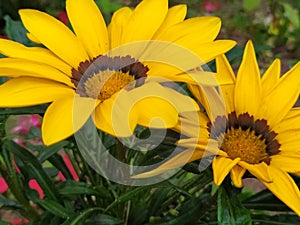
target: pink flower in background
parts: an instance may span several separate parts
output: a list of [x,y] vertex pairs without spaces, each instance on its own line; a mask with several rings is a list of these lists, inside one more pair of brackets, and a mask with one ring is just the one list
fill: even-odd
[[31,127],[40,127],[41,125],[41,117],[38,115],[35,114],[31,115],[23,115],[15,116],[16,119],[18,124],[17,126],[13,127],[11,132],[14,134],[25,134],[29,133]]
[[4,178],[2,177],[0,177],[0,194],[4,193],[8,190],[8,186]]
[[204,9],[209,13],[211,13],[220,9],[221,7],[220,3],[216,0],[205,0],[205,2],[203,4]]
[[30,221],[28,219],[24,218],[20,218],[16,219],[12,219],[11,221],[8,221],[13,225],[21,225],[26,224]]
[[30,116],[32,126],[37,127],[41,127],[41,117],[39,115],[35,114],[33,114],[32,116],[31,114],[31,118]]
[[56,17],[66,25],[68,24],[68,17],[66,12],[64,11],[59,11]]
[[10,119],[10,123],[14,124],[15,123],[17,124],[11,128],[9,133],[13,136],[12,140],[19,145],[25,148],[28,148],[25,146],[25,142],[29,142],[34,145],[39,145],[43,144],[42,141],[41,137],[37,137],[29,140],[26,135],[30,133],[30,130],[32,127],[39,128],[41,127],[41,120],[42,120],[41,116],[37,115],[38,114],[35,114],[31,115],[19,115],[13,116],[11,120]]
[[[67,154],[63,153],[62,155],[63,161],[64,161],[72,176],[75,181],[79,181],[79,178],[69,158]],[[66,181],[66,179],[60,171],[58,174],[58,176],[62,181]]]
[[32,189],[37,191],[39,195],[39,198],[42,199],[44,198],[44,193],[37,181],[35,179],[31,179],[28,184],[30,185],[28,186]]

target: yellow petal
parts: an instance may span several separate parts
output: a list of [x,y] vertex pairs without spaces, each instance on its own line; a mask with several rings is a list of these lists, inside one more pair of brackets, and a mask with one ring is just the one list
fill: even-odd
[[125,32],[123,32],[123,36],[122,41],[123,44],[136,41],[143,40],[150,40],[153,36],[164,20],[168,10],[168,0],[144,0],[136,7],[127,23],[124,27]]
[[[148,79],[149,81],[158,82],[166,82],[170,81],[177,82],[184,82],[189,84],[193,84],[199,86],[217,86],[218,82],[216,78],[216,74],[212,72],[200,71],[188,71],[187,73],[183,73],[177,68],[166,65],[158,64],[159,63],[154,63],[150,66],[150,70],[148,74]],[[147,62],[146,64],[149,68],[149,64],[152,64]],[[160,72],[157,71],[159,70]]]
[[221,94],[223,98],[226,105],[226,110],[227,114],[231,113],[231,112],[235,111],[234,106],[234,96],[235,80],[235,76],[233,71],[225,55],[221,55],[216,58],[217,77],[216,75],[216,77],[219,83],[221,91]]
[[138,119],[138,123],[143,126],[155,128],[167,128],[174,127],[177,123],[179,118],[178,115],[180,112],[189,111],[197,111],[198,107],[196,103],[192,99],[177,92],[172,89],[162,86],[156,83],[150,82],[140,87],[130,91],[130,95],[135,103],[134,108],[139,115]]
[[271,182],[273,181],[273,177],[270,174],[269,170],[270,166],[263,162],[258,164],[249,164],[243,161],[240,161],[238,164],[242,167],[246,169],[253,175],[258,179],[261,181],[267,182]]
[[34,43],[38,44],[42,44],[34,35],[30,33],[26,33],[26,35],[28,38],[30,40]]
[[[300,153],[296,154],[283,154],[284,150],[282,152],[277,155],[272,156],[271,159],[271,166],[274,167],[275,167],[287,172],[292,173],[300,172]],[[299,144],[298,145],[299,147]]]
[[152,177],[163,173],[169,171],[173,169],[177,169],[183,166],[189,162],[191,162],[201,158],[203,154],[203,151],[195,150],[186,150],[176,155],[175,156],[168,160],[158,167],[150,171],[146,172],[136,175],[132,176],[132,178],[143,178]]
[[93,0],[66,0],[66,10],[72,26],[76,34],[76,35],[83,44],[91,59],[105,53],[109,49],[108,36],[106,25],[101,13],[96,4]]
[[97,127],[101,130],[114,136],[121,137],[127,137],[132,135],[135,128],[137,124],[138,118],[139,115],[134,107],[134,103],[130,97],[127,91],[122,90],[108,99],[99,104],[95,111],[94,118],[95,123]]
[[80,97],[74,93],[72,94],[66,95],[63,97],[54,101],[47,109],[44,116],[42,126],[42,134],[43,140],[46,145],[50,145],[65,139],[72,135],[81,128],[88,119],[94,110],[98,102],[94,99]]
[[279,81],[281,68],[281,64],[279,59],[275,59],[268,69],[267,70],[262,77],[262,86],[264,95],[266,95],[274,88],[275,84]]
[[138,124],[139,124],[146,127],[157,128],[168,128],[173,127],[177,124],[178,120],[178,113],[174,106],[167,101],[158,97],[154,97],[150,96],[152,97],[146,97],[135,103],[134,108],[137,111],[139,115],[138,120]]
[[156,32],[153,39],[156,39],[157,35],[158,36],[171,26],[181,22],[184,20],[187,12],[187,6],[183,4],[182,4],[171,7],[168,11],[167,14],[163,22],[159,28]]
[[203,16],[201,17],[197,17],[188,19],[174,25],[170,27],[163,32],[163,31],[156,36],[155,39],[160,40],[171,42],[175,42],[179,44],[188,42],[186,40],[194,40],[193,43],[205,43],[211,41],[215,39],[220,30],[221,24],[221,20],[217,17],[207,17]]
[[223,155],[219,149],[218,146],[218,142],[212,139],[210,139],[207,137],[204,137],[200,138],[187,138],[183,139],[183,138],[177,141],[177,145],[183,147],[188,148],[186,149],[192,150],[197,149],[195,150],[203,151],[203,157],[214,155]]
[[278,134],[278,136],[276,136],[276,140],[281,144],[280,149],[281,150],[280,154],[300,154],[299,144],[300,136],[300,131],[296,131],[292,132],[287,132]]
[[246,45],[243,57],[238,73],[236,83],[235,94],[235,98],[234,100],[235,104],[235,108],[237,115],[248,112],[251,115],[255,115],[259,108],[259,104],[261,101],[261,94],[262,90],[261,85],[260,74],[253,45],[251,41],[248,41],[247,45]]
[[224,100],[214,87],[204,86],[188,85],[189,88],[193,94],[196,98],[206,110],[210,121],[215,121],[216,117],[226,115],[226,111],[225,108],[226,106]]
[[204,113],[200,112],[194,113],[196,112],[189,112],[190,115],[187,117],[183,117],[188,113],[182,113],[181,116],[179,123],[174,128],[176,131],[189,137],[199,137],[207,137],[208,139],[209,134],[207,128],[207,124],[209,121],[207,117]]
[[50,80],[37,78],[25,77],[19,77],[21,78],[16,78],[9,80],[0,86],[0,97],[1,95],[0,103],[0,107],[20,107],[29,106],[47,103],[59,99],[66,94],[70,94],[74,93],[74,90],[64,85]]
[[73,67],[77,69],[79,63],[89,59],[88,55],[80,42],[72,32],[61,22],[46,13],[35,10],[27,9],[23,9],[19,11],[23,23],[27,30],[31,33],[44,45],[58,56],[69,64]]
[[300,216],[300,192],[297,186],[294,181],[290,176],[289,174],[285,172],[280,169],[272,167],[270,167],[270,173],[273,179],[273,182],[263,182],[264,185],[276,196],[284,203],[289,207],[299,216]]
[[[236,42],[231,40],[218,40],[211,42],[196,44],[196,40],[192,39],[193,40],[187,40],[181,45],[183,46],[189,49],[190,49],[200,57],[204,62],[208,62],[220,55],[226,53],[236,45]],[[177,43],[179,42],[174,42]]]
[[145,98],[151,97],[160,98],[173,105],[173,106],[176,110],[178,115],[180,112],[196,111],[200,110],[198,105],[193,99],[188,96],[182,94],[172,89],[153,82],[149,82],[138,88],[136,88],[130,91],[130,94],[134,102],[137,102]]
[[128,22],[131,16],[132,12],[132,10],[128,7],[122,7],[122,8],[118,10],[115,12],[114,13],[112,17],[111,22],[108,27],[109,39],[110,45],[110,49],[112,49],[120,45],[121,45],[122,37],[122,36],[126,34],[125,26]]
[[[283,132],[294,131],[299,130],[300,126],[300,108],[292,108],[283,119],[278,124],[274,126],[274,130],[279,134]],[[290,135],[292,134],[287,134]]]
[[9,57],[16,58],[24,59],[40,63],[49,65],[63,72],[67,75],[71,75],[71,67],[61,60],[55,55],[50,51],[44,48],[36,47],[27,47],[19,43],[4,39],[0,39],[0,53],[4,55]]
[[13,77],[26,76],[42,78],[48,79],[66,84],[71,87],[74,87],[74,85],[71,81],[70,77],[58,70],[53,67],[49,66],[48,65],[26,60],[13,58],[4,58],[0,59],[0,76],[6,76]]
[[235,83],[235,75],[229,62],[224,54],[221,55],[217,57],[216,58],[216,69],[217,73],[216,78],[218,81],[219,85],[230,85]]
[[215,157],[213,160],[212,166],[214,179],[214,183],[218,186],[220,185],[231,170],[232,168],[236,166],[236,165],[240,160],[240,158],[237,158],[233,160],[229,158],[223,157]]
[[239,166],[239,165],[235,165],[237,166],[234,166],[230,172],[230,176],[233,183],[237,188],[241,188],[243,186],[242,179],[242,178],[246,171],[246,169]]
[[298,63],[284,75],[282,76],[277,84],[263,100],[260,110],[260,115],[268,120],[271,128],[273,127],[283,119],[293,106],[298,98],[299,94],[300,80],[299,72],[300,74],[300,63]]
[[223,40],[213,41],[217,35],[220,29],[221,23],[219,18],[215,17],[198,17],[196,18],[189,19],[174,25],[165,30],[155,37],[155,40],[167,41],[165,42],[169,43],[173,43],[177,45],[181,46],[190,51],[196,54],[200,57],[203,62],[207,62],[215,58],[216,56],[226,52],[232,48],[236,43],[236,42],[228,40]]

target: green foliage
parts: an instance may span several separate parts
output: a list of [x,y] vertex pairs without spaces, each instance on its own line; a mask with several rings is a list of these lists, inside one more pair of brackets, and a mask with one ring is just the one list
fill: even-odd
[[108,0],[95,0],[96,3],[101,10],[108,25],[109,21],[110,22],[112,14],[117,10],[122,7],[122,3],[121,5],[118,1]]
[[6,15],[4,18],[6,23],[5,32],[7,35],[9,39],[16,41],[23,44],[27,46],[34,46],[34,44],[28,39],[26,35],[27,31],[21,22],[22,21],[15,21],[10,18],[10,16]]
[[233,188],[229,181],[228,180],[223,183],[223,184],[218,190],[218,222],[219,224],[230,225],[248,225],[252,224],[250,213],[247,209],[243,207],[240,201],[237,196],[237,190]]
[[261,2],[261,0],[243,0],[243,9],[247,10],[245,11],[249,11],[253,10],[258,7],[258,6]]

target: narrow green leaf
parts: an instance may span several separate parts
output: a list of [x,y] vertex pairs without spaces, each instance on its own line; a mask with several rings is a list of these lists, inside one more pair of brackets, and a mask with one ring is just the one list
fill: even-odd
[[72,181],[73,180],[69,180],[65,182],[63,187],[60,190],[59,188],[59,193],[62,195],[94,195],[102,197],[110,197],[110,193],[103,187],[95,187],[82,182]]
[[45,111],[48,105],[46,104],[42,105],[28,107],[14,108],[0,108],[0,115],[12,115],[29,114],[43,114]]
[[48,158],[48,161],[54,166],[63,174],[66,179],[73,179],[72,175],[66,165],[61,156],[57,154],[56,154],[52,155],[52,156]]
[[123,221],[118,218],[113,217],[108,215],[103,214],[99,214],[90,219],[85,222],[86,225],[93,225],[97,224],[106,225],[116,225],[123,224]]
[[243,201],[243,205],[248,208],[251,209],[261,210],[278,211],[291,211],[285,204],[276,197],[267,189],[255,194],[248,198]]
[[98,211],[102,212],[104,210],[101,208],[97,207],[95,208],[91,208],[86,210],[82,212],[79,213],[81,214],[72,217],[72,218],[69,219],[64,223],[61,225],[77,225],[86,224],[84,223],[83,223],[86,219],[91,217],[91,215],[92,215]]
[[226,181],[219,187],[218,192],[218,224],[227,225],[250,225],[252,224],[249,210],[243,207],[238,198],[235,192],[236,192],[234,188],[232,186],[230,182],[226,183]]
[[50,146],[43,146],[42,150],[41,148],[37,157],[40,163],[42,163],[47,160],[48,160],[48,158],[55,154],[60,150],[65,147],[68,143],[68,141],[62,141],[60,142]]
[[253,223],[257,224],[270,225],[293,225],[300,224],[300,217],[297,216],[292,214],[280,214],[278,215],[271,216],[269,215],[253,215],[252,217]]
[[44,199],[46,200],[38,200],[37,204],[38,203],[39,204],[48,211],[55,215],[60,217],[63,218],[68,219],[72,214],[73,213],[69,211],[61,205],[56,201],[50,200]]

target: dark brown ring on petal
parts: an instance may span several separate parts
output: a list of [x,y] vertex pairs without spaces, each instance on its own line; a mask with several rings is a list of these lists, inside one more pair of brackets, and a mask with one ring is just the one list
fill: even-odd
[[73,68],[72,71],[72,77],[73,79],[78,81],[79,82],[83,76],[84,74],[84,79],[87,79],[98,73],[102,71],[108,70],[113,71],[121,71],[125,73],[129,72],[130,75],[134,76],[135,80],[137,80],[141,78],[145,78],[147,77],[147,73],[150,69],[148,67],[143,65],[141,62],[137,61],[133,58],[128,55],[123,57],[117,56],[113,57],[109,57],[105,55],[101,55],[97,57],[90,61],[81,62],[77,70]]
[[120,71],[125,74],[130,74],[128,75],[133,76],[136,81],[135,83],[135,87],[138,87],[144,84],[149,68],[145,66],[140,62],[129,56],[117,56],[111,57],[104,55],[100,55],[89,61],[85,61],[80,63],[78,69],[72,68],[72,75],[71,82],[76,86],[76,91],[79,95],[84,97],[88,97],[86,93],[85,89],[83,85],[87,80],[97,74],[101,74],[101,72],[106,71],[111,71],[112,75],[116,72]]

